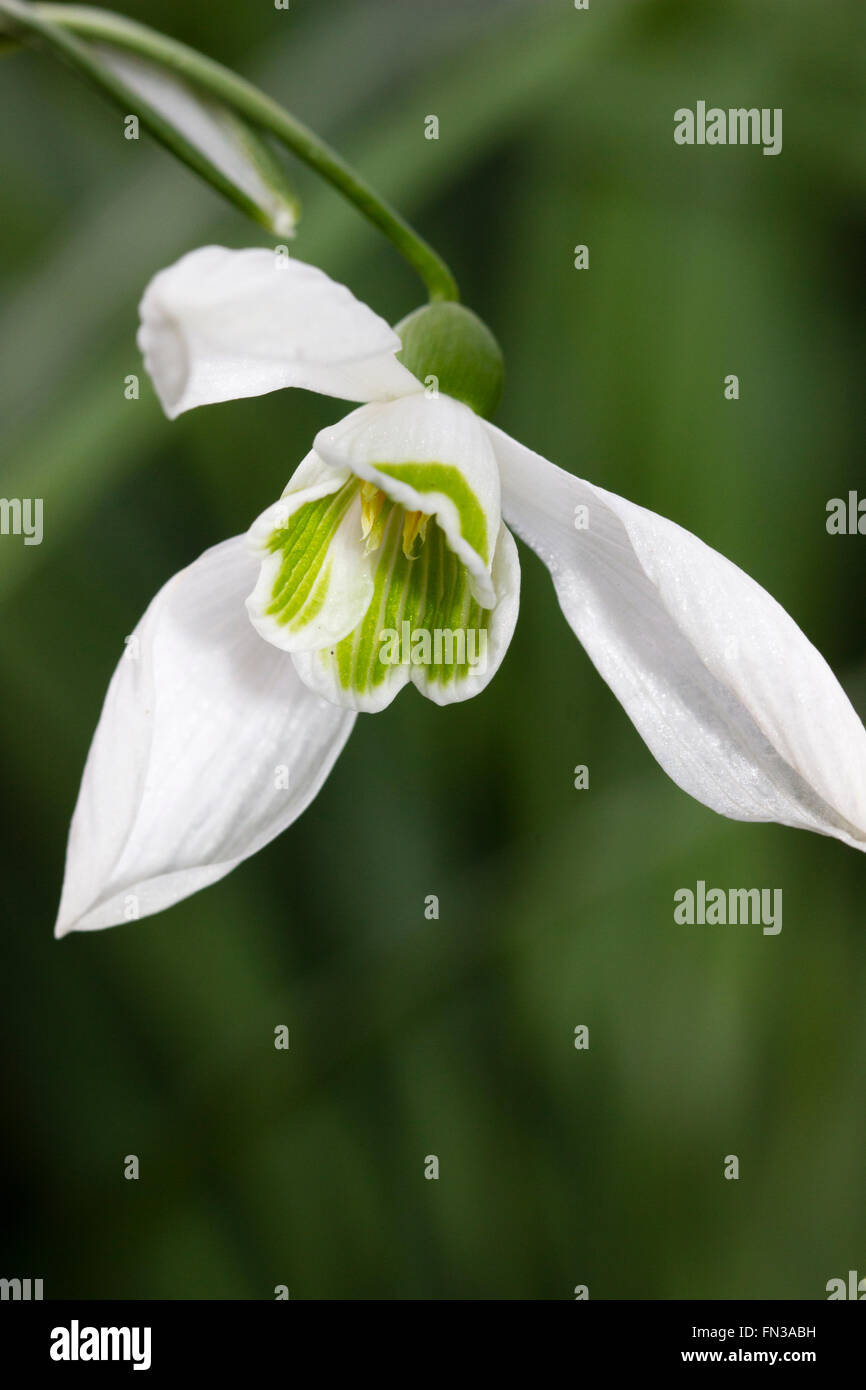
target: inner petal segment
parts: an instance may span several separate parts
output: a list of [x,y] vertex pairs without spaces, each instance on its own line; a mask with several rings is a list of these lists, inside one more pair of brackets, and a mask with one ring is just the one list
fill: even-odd
[[501,526],[491,570],[492,602],[480,602],[474,575],[452,548],[450,537],[434,515],[402,506],[372,481],[349,475],[323,495],[320,479],[300,492],[289,492],[254,524],[250,537],[263,559],[258,583],[248,602],[251,620],[264,638],[292,654],[297,671],[306,684],[333,703],[358,710],[382,710],[409,681],[438,704],[467,698],[487,684],[510,641],[519,593],[519,573],[512,539]]
[[331,701],[369,712],[384,708],[410,680],[440,704],[463,697],[458,690],[468,679],[486,668],[489,627],[494,612],[481,606],[474,597],[469,572],[448,545],[444,532],[433,520],[409,513],[386,498],[378,515],[382,520],[382,542],[376,553],[372,598],[365,614],[353,631],[333,646],[295,657],[301,678]]

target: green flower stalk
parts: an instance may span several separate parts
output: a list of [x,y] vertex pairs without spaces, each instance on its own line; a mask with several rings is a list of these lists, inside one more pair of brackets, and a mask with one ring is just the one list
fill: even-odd
[[[266,131],[335,188],[387,237],[425,283],[431,301],[459,299],[456,281],[444,261],[427,242],[326,143],[271,98],[226,67],[144,25],[94,7],[72,5],[28,4],[21,0],[0,0],[0,33],[42,45],[63,58],[127,112],[137,113],[152,134],[240,209],[279,235],[286,235],[293,225],[298,205],[259,135]],[[216,109],[234,130],[229,146],[249,141],[251,165],[273,182],[272,192],[281,204],[275,217],[256,203],[238,181],[227,176],[225,157],[213,158],[213,132],[206,153],[190,137],[190,102],[202,103],[213,127]],[[164,96],[159,110],[154,103],[154,83],[162,83]],[[230,150],[229,169],[238,169],[237,148]],[[137,70],[121,60],[123,53],[137,58]],[[135,84],[134,73],[144,74]]]

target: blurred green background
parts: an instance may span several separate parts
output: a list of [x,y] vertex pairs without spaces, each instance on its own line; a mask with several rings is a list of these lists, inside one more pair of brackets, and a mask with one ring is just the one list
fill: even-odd
[[[837,842],[782,828],[726,822],[685,796],[662,773],[563,622],[545,570],[525,548],[522,613],[509,658],[483,698],[441,711],[409,690],[382,716],[364,716],[319,799],[290,831],[224,881],[156,919],[52,941],[68,819],[106,684],[128,634],[158,586],[212,542],[242,530],[279,492],[316,431],[346,408],[325,398],[286,392],[164,420],[135,352],[136,302],[150,275],[199,243],[260,244],[262,235],[147,139],[124,141],[121,117],[49,56],[13,53],[0,66],[2,496],[44,497],[44,544],[0,539],[3,991],[3,1276],[43,1277],[46,1297],[271,1298],[278,1283],[302,1299],[569,1299],[580,1282],[597,1298],[824,1298],[827,1279],[866,1268],[866,941],[863,924],[866,860]],[[866,539],[826,535],[826,500],[865,485],[860,453],[866,201],[862,7],[851,0],[605,3],[427,0],[292,0],[292,8],[147,0],[126,11],[238,67],[328,137],[436,243],[505,349],[509,380],[498,423],[555,461],[684,524],[752,573],[796,616],[866,712],[866,645],[862,614]],[[296,173],[306,212],[293,250],[344,281],[394,322],[422,299],[418,284],[380,236],[311,175]],[[672,893],[696,882],[784,889],[784,931],[675,926]],[[784,149],[675,147],[672,112],[697,103],[784,108]],[[127,373],[142,373],[141,400],[123,399]],[[742,399],[723,399],[723,376],[738,373]],[[590,245],[590,270],[573,269],[574,244]],[[140,1181],[122,1179],[127,1153],[140,1156]],[[573,789],[575,764],[589,764],[590,790]],[[723,1180],[723,1159],[740,1156],[740,1181]],[[428,113],[440,117],[439,143],[422,138]],[[590,1051],[574,1050],[575,1025],[589,1025]],[[273,1049],[279,1023],[291,1028],[290,1052]],[[422,915],[428,893],[440,896],[440,921]],[[440,1157],[440,1181],[422,1176],[429,1153]]]

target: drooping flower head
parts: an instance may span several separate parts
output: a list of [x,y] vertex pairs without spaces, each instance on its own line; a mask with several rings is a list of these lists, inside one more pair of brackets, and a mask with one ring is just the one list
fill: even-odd
[[231,251],[208,246],[156,276],[142,299],[140,344],[166,414],[295,385],[364,404],[319,433],[280,497],[242,535],[213,548],[166,584],[147,610],[114,676],[89,755],[71,831],[57,934],[106,926],[158,911],[221,877],[287,827],[315,797],[351,730],[356,711],[381,711],[409,682],[437,704],[463,700],[482,691],[502,662],[518,617],[519,565],[510,527],[543,559],[571,627],[666,772],[692,796],[725,815],[744,820],[776,820],[866,847],[866,731],[825,661],[779,605],[742,571],[679,526],[552,465],[488,422],[501,382],[488,330],[459,306],[435,306],[411,316],[399,333],[322,272],[264,250]]
[[[409,681],[437,704],[470,698],[492,678],[511,640],[519,603],[519,566],[514,541],[501,521],[499,472],[484,422],[469,405],[440,389],[435,376],[432,391],[396,359],[404,342],[387,324],[315,268],[259,250],[235,252],[206,247],[155,278],[144,298],[139,341],[167,411],[172,416],[195,405],[291,384],[372,401],[317,436],[314,448],[292,475],[281,498],[261,514],[248,533],[252,551],[262,559],[258,581],[246,605],[258,634],[290,656],[303,683],[335,704],[363,711],[381,711]],[[428,340],[414,351],[453,371],[455,315],[478,366],[471,374],[463,361],[457,389],[488,397],[495,389],[495,342],[466,309],[445,304],[422,312]],[[445,337],[448,350],[437,360],[435,344]],[[417,315],[405,338],[418,341]]]

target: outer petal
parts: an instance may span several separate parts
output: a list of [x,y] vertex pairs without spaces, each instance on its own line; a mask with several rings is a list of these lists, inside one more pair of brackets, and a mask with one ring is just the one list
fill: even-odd
[[351,731],[354,715],[322,701],[299,681],[290,659],[262,640],[250,625],[243,602],[255,579],[256,564],[241,536],[213,548],[163,586],[137,627],[112,680],[87,761],[70,832],[64,886],[55,934],[103,928],[160,911],[219,879],[291,824],[315,797]]
[[[866,731],[826,662],[779,604],[737,567],[676,524],[568,474],[490,426],[500,468],[505,518],[549,567],[565,617],[664,769],[687,792],[722,814],[741,820],[776,821],[834,836],[858,848],[866,848]],[[588,529],[575,529],[578,507],[587,508]]]
[[491,608],[497,599],[490,573],[500,525],[500,489],[496,461],[482,421],[466,406],[445,395],[415,394],[385,404],[362,407],[317,435],[314,446],[316,453],[337,470],[347,469],[376,485],[405,509],[435,515],[451,549],[469,570],[478,602]]
[[393,329],[347,289],[316,268],[266,249],[231,250],[211,245],[189,253],[150,281],[140,304],[139,345],[165,411],[170,418],[199,405],[263,394],[282,387],[299,387],[354,401],[384,400],[422,389],[418,380],[395,357],[402,344]]

